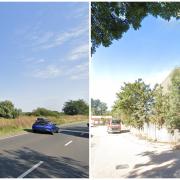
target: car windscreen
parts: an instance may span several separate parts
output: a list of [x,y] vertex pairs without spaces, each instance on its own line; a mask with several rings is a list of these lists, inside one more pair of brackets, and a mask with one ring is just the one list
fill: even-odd
[[115,124],[113,125],[117,124],[120,124],[120,120],[113,120],[112,119],[111,124]]

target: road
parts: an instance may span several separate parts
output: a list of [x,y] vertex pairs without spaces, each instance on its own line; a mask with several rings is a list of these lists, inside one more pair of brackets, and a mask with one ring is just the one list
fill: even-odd
[[172,150],[171,146],[166,144],[149,142],[145,140],[142,140],[136,137],[126,130],[119,134],[108,134],[104,125],[99,127],[91,127],[91,134],[92,137],[91,142],[91,177],[94,178],[180,178],[180,150]]
[[48,134],[32,133],[29,129],[27,134],[17,136],[5,139],[0,139],[0,178],[15,178],[19,177],[30,178],[89,178],[89,131],[87,125],[84,123],[78,123],[80,124],[70,125],[60,127],[61,132],[53,135]]

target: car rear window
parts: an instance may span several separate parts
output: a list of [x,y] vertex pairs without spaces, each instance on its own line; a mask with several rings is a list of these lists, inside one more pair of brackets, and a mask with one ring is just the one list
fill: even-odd
[[41,125],[45,125],[51,122],[43,120],[42,120],[38,120],[34,123],[37,124]]

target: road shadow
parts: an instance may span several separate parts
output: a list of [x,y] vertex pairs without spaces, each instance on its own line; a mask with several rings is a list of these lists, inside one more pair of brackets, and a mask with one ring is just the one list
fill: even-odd
[[25,132],[37,134],[43,134],[51,135],[53,134],[47,132],[43,132],[37,131],[39,132],[33,132],[33,130],[31,129],[23,129]]
[[[146,156],[150,158],[149,162],[141,164],[136,164],[133,169],[126,178],[180,178],[180,150],[168,150],[158,154],[154,152],[156,151],[147,151],[140,154],[137,154],[137,156]],[[146,170],[142,172],[143,168],[146,168]]]
[[129,133],[131,131],[129,130],[121,130],[121,133]]
[[77,126],[73,126],[75,127],[66,127],[60,128],[60,133],[73,136],[81,137],[85,138],[89,138],[89,128],[87,127]]
[[130,132],[130,130],[122,130],[119,132],[107,132],[110,134],[121,134]]
[[89,133],[78,132],[74,132],[64,131],[66,130],[62,131],[64,130],[60,131],[61,134],[63,134],[67,135],[80,137],[85,138],[89,138]]
[[25,132],[34,133],[32,129],[23,129]]
[[61,128],[60,126],[60,130],[64,130],[62,129],[66,130],[79,131],[85,132],[89,132],[89,127],[85,126],[73,126],[71,127],[63,127]]
[[88,178],[89,176],[89,167],[86,165],[82,165],[82,162],[80,162],[71,158],[65,157],[58,157],[48,156],[43,154],[39,152],[26,147],[25,147],[20,150],[8,150],[10,151],[4,150],[4,154],[0,154],[0,178],[16,178],[28,170],[41,161],[43,161],[43,164],[42,164],[32,172],[25,177],[26,178]]

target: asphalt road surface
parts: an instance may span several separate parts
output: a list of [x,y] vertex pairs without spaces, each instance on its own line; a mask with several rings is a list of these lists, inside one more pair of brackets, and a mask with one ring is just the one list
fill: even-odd
[[49,134],[33,133],[28,129],[26,134],[0,140],[0,178],[64,178],[89,178],[89,129],[85,123],[78,124],[65,126],[60,127],[61,132],[57,134],[51,135]]
[[102,126],[100,127],[95,127],[91,128],[92,139],[91,140],[91,177],[94,178],[180,178],[180,150],[173,150],[171,146],[166,144],[149,142],[145,140],[141,140],[133,135],[125,129],[119,134],[107,134],[107,127]]

